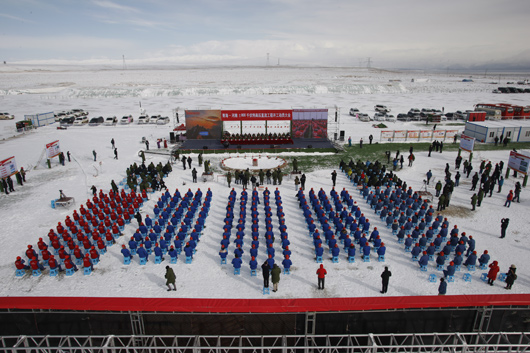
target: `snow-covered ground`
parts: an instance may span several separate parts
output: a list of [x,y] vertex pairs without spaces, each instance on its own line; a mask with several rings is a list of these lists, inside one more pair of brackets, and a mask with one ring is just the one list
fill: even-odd
[[[125,236],[103,256],[91,277],[78,272],[72,277],[33,277],[15,278],[14,261],[17,255],[23,256],[27,244],[34,244],[74,210],[51,209],[50,200],[58,198],[60,190],[76,199],[78,208],[90,195],[91,185],[108,192],[111,180],[121,181],[130,163],[141,161],[137,152],[145,147],[140,140],[145,136],[156,150],[155,139],[169,137],[170,126],[149,125],[83,126],[59,130],[54,125],[21,135],[14,133],[14,121],[0,121],[0,161],[15,155],[18,166],[27,169],[27,183],[9,195],[0,195],[0,224],[2,243],[0,250],[0,296],[97,296],[217,298],[262,298],[262,278],[250,276],[248,266],[249,258],[247,241],[241,276],[234,276],[231,264],[220,266],[218,254],[228,190],[223,178],[214,178],[213,182],[193,184],[189,170],[183,171],[181,164],[176,164],[166,183],[170,190],[211,189],[214,196],[205,231],[192,264],[187,266],[181,260],[173,267],[177,275],[177,292],[166,293],[164,275],[166,262],[139,266],[137,257],[129,267],[122,264],[121,245],[134,233],[136,221],[125,227]],[[0,110],[14,114],[19,121],[24,115],[77,108],[89,110],[90,117],[133,114],[137,118],[140,104],[150,115],[172,116],[173,109],[178,109],[182,120],[184,109],[239,109],[340,108],[340,128],[355,141],[373,134],[378,142],[379,133],[371,124],[357,121],[348,115],[349,108],[354,107],[372,115],[375,104],[386,104],[395,114],[414,108],[443,108],[447,111],[471,109],[478,102],[502,102],[527,105],[530,95],[496,95],[491,93],[497,77],[474,77],[474,83],[462,83],[462,77],[419,73],[369,72],[345,68],[262,68],[160,69],[116,70],[100,68],[1,66],[0,71]],[[275,298],[358,297],[379,296],[381,272],[386,264],[392,272],[388,295],[429,295],[437,293],[437,284],[427,282],[428,274],[440,275],[431,263],[428,273],[421,272],[392,234],[369,209],[343,174],[339,173],[337,189],[347,188],[378,228],[388,249],[385,263],[373,262],[348,264],[343,253],[338,265],[325,258],[324,264],[328,271],[325,292],[317,290],[311,239],[307,235],[304,219],[296,203],[293,180],[285,179],[279,189],[283,198],[293,263],[291,275],[282,277],[279,291],[270,295]],[[510,176],[500,193],[487,198],[476,212],[470,212],[470,179],[463,178],[451,200],[451,208],[445,212],[451,224],[475,238],[479,255],[487,249],[505,272],[512,263],[518,267],[518,279],[511,293],[530,293],[527,237],[529,202],[524,189],[520,201],[505,209],[504,199],[516,180]],[[443,178],[446,162],[453,166],[456,152],[445,152],[428,158],[426,153],[417,153],[414,167],[406,167],[397,174],[416,190],[421,190],[425,173],[431,168],[436,178]],[[448,289],[448,294],[499,294],[507,292],[499,281],[491,288],[478,279],[483,271],[476,270],[472,282],[463,282],[461,271]],[[45,144],[59,139],[62,151],[70,151],[73,159],[63,167],[55,159],[50,170],[40,158]],[[329,195],[331,169],[321,169],[307,174],[306,187],[325,190]],[[475,172],[481,159],[508,162],[508,151],[500,152],[475,152],[473,159]],[[511,218],[507,238],[500,239],[500,220],[505,217]],[[146,154],[147,162],[165,162],[168,158],[162,155]],[[419,128],[413,123],[390,123],[389,128]],[[220,171],[219,164],[226,155],[211,157],[213,169]],[[142,213],[152,214],[154,200],[150,200],[142,207]],[[120,158],[115,161],[110,141],[114,137]],[[259,252],[258,264],[265,260],[264,250]],[[98,162],[93,162],[92,149],[98,153]],[[289,160],[294,153],[281,156]],[[282,249],[277,242],[277,254]]]

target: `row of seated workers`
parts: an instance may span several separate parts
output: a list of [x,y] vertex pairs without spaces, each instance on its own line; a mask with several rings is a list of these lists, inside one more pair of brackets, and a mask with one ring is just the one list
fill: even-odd
[[[322,188],[316,193],[312,188],[309,192],[309,203],[303,190],[300,188],[297,194],[299,205],[305,218],[309,234],[313,239],[316,261],[322,263],[324,251],[323,242],[327,246],[333,262],[338,263],[341,250],[339,243],[343,245],[343,250],[350,263],[355,261],[356,249],[354,244],[359,244],[364,261],[369,261],[372,248],[371,243],[378,256],[379,261],[383,261],[386,250],[385,244],[380,240],[382,239],[376,226],[370,231],[370,220],[362,213],[360,208],[346,189],[342,190],[339,195],[334,188],[331,189],[329,197]],[[320,227],[315,224],[314,214]]]
[[132,191],[127,193],[122,188],[121,193],[110,190],[107,194],[101,190],[85,203],[80,206],[79,211],[74,210],[72,216],[67,216],[63,223],[59,222],[55,229],[50,229],[47,242],[40,237],[35,248],[32,244],[28,245],[25,254],[29,264],[26,263],[22,256],[18,256],[15,262],[16,276],[23,276],[26,270],[32,270],[34,275],[38,276],[45,267],[49,267],[50,275],[54,276],[65,267],[68,276],[77,271],[77,264],[93,269],[93,265],[98,263],[101,255],[106,253],[107,247],[112,245],[124,229],[124,225],[132,219],[147,198],[145,190],[140,193]]
[[[341,167],[352,183],[359,189],[362,196],[368,204],[387,226],[397,238],[399,244],[404,244],[404,252],[410,252],[413,261],[418,261],[421,270],[426,272],[429,261],[435,261],[437,270],[443,271],[445,277],[454,276],[455,271],[459,271],[462,265],[466,266],[469,271],[474,271],[477,264],[484,270],[491,259],[487,249],[478,257],[476,249],[474,236],[467,236],[465,232],[460,232],[456,224],[449,232],[450,225],[448,220],[439,213],[434,217],[435,210],[430,204],[409,186],[408,190],[392,172],[385,173],[383,168],[378,168],[368,162],[364,164],[359,162],[355,165],[341,165]],[[384,180],[384,185],[373,185],[365,181]],[[447,268],[443,269],[447,261]]]
[[278,144],[292,144],[293,141],[289,133],[258,133],[232,134],[228,133],[230,132],[225,132],[221,140],[222,143],[241,144],[267,144],[271,143]]
[[[252,241],[249,241],[250,247],[250,259],[249,263],[251,276],[255,276],[258,264],[257,261],[260,243],[260,219],[259,212],[260,196],[255,187],[251,194],[251,224],[249,228],[246,227],[246,212],[249,195],[246,190],[242,191],[239,198],[239,217],[234,228],[234,209],[237,197],[236,191],[232,189],[229,195],[226,210],[226,216],[224,220],[222,239],[220,243],[221,247],[219,253],[221,260],[221,264],[226,264],[232,231],[235,227],[236,233],[233,242],[235,246],[232,262],[235,274],[240,274],[240,270],[242,265],[242,258],[244,253],[245,233],[250,233]],[[263,204],[265,219],[261,219],[262,226],[265,230],[264,234],[266,253],[267,257],[265,261],[271,270],[274,266],[276,252],[274,247],[275,235],[280,234],[280,242],[282,249],[284,273],[290,273],[290,269],[292,262],[290,258],[291,252],[289,249],[290,242],[288,236],[280,191],[276,188],[274,195],[278,228],[275,232],[274,222],[270,200],[270,190],[266,187],[263,193]]]
[[141,265],[145,265],[149,260],[149,255],[154,254],[154,263],[158,264],[165,260],[164,255],[168,253],[171,263],[176,263],[178,256],[183,250],[186,258],[186,263],[191,263],[204,228],[206,219],[209,213],[212,196],[212,191],[208,189],[202,202],[203,194],[199,187],[194,194],[189,188],[182,198],[178,188],[172,196],[166,191],[153,207],[153,219],[148,214],[128,242],[128,247],[123,243],[121,251],[124,257],[124,264],[130,264],[132,258],[137,254]]

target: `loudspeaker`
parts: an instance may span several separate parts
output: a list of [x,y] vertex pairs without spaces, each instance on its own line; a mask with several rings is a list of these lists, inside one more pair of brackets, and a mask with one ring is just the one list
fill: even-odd
[[308,145],[307,148],[313,148],[313,146],[312,145]]
[[203,149],[208,149],[208,146],[203,146]]

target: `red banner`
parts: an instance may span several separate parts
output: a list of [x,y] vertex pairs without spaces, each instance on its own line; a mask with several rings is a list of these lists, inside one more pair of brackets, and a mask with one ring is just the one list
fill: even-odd
[[221,115],[222,121],[234,121],[239,120],[243,121],[248,120],[292,120],[292,110],[222,110]]
[[485,295],[407,296],[385,297],[321,298],[261,299],[225,299],[155,298],[63,297],[0,297],[0,309],[31,309],[54,310],[122,311],[167,312],[238,313],[313,312],[342,311],[435,308],[502,306],[530,306],[530,294],[507,294],[505,295]]

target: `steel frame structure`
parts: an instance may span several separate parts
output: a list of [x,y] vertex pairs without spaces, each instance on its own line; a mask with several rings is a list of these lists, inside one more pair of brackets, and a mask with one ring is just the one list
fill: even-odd
[[10,336],[0,337],[0,351],[13,353],[44,352],[92,353],[102,352],[125,353],[149,352],[194,353],[226,353],[230,352],[247,353],[269,353],[273,352],[292,353],[339,353],[418,352],[521,352],[530,352],[530,332],[502,332],[480,333],[467,333],[377,334],[349,335],[278,335],[256,336],[137,336],[133,335],[121,336],[108,335],[104,336]]

